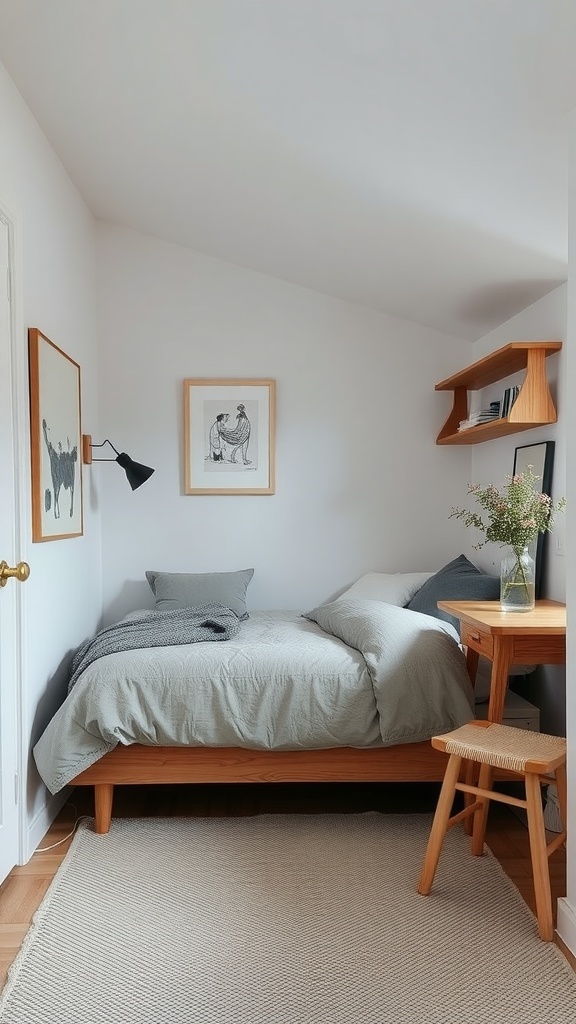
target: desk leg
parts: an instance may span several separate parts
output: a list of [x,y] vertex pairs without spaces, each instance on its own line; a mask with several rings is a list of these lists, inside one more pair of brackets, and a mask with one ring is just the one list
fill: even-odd
[[493,655],[488,713],[488,720],[494,722],[502,722],[509,673],[512,662],[514,637],[500,635],[493,635]]
[[479,659],[479,653],[468,646],[466,649],[466,662],[467,670],[473,685],[475,685],[477,671]]

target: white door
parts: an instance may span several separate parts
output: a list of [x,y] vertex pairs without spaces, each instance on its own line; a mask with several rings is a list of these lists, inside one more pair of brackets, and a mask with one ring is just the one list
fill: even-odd
[[[19,860],[19,810],[18,805],[19,723],[18,666],[19,632],[19,597],[17,590],[21,585],[16,579],[9,578],[4,586],[0,586],[0,883]],[[20,558],[15,500],[14,422],[13,418],[14,402],[12,352],[12,338],[13,322],[10,305],[11,279],[11,251],[9,230],[0,209],[0,569],[5,562],[10,567],[15,567]]]

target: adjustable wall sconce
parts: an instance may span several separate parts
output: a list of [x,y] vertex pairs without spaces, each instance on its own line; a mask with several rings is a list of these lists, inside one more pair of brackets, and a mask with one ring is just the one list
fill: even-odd
[[[103,442],[99,444],[93,444],[91,435],[82,435],[82,456],[84,464],[90,464],[97,461],[115,461],[124,469],[127,479],[133,491],[141,486],[154,473],[154,469],[134,461],[125,453],[119,453],[112,443],[107,439]],[[108,444],[115,453],[115,457],[109,458],[93,458],[92,453],[92,448],[101,447]]]

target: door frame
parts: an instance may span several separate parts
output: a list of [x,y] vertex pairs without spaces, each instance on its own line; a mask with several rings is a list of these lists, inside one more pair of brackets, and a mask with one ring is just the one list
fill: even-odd
[[[9,345],[13,467],[13,530],[14,552],[9,554],[19,560],[28,561],[29,532],[25,523],[30,521],[30,498],[26,470],[29,465],[29,412],[27,350],[24,340],[22,252],[22,227],[19,215],[0,197],[0,218],[8,230],[10,306],[10,338]],[[15,698],[14,719],[16,731],[16,770],[18,777],[16,807],[17,842],[17,864],[23,864],[27,855],[26,830],[26,797],[28,742],[24,734],[27,709],[26,697],[23,686],[25,663],[24,627],[26,619],[26,587],[9,585],[3,590],[2,604],[10,602],[10,616],[14,625],[12,657],[14,670],[14,692]]]

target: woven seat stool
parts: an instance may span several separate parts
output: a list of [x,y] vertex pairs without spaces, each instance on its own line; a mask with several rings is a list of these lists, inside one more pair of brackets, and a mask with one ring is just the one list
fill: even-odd
[[[539,936],[549,942],[553,937],[553,917],[548,857],[566,840],[566,742],[563,738],[483,721],[474,721],[449,733],[431,738],[432,746],[450,755],[432,826],[417,892],[426,895],[430,893],[440,856],[445,834],[451,826],[474,814],[471,846],[473,855],[482,855],[489,803],[493,800],[524,808],[527,813],[531,857]],[[547,845],[540,785],[556,782],[564,831]],[[492,791],[494,769],[504,769],[523,778],[525,789],[525,800]],[[457,814],[451,815],[456,790],[477,798]],[[480,765],[478,784],[459,781],[464,766],[468,768],[475,764]],[[466,778],[472,777],[468,770]]]

